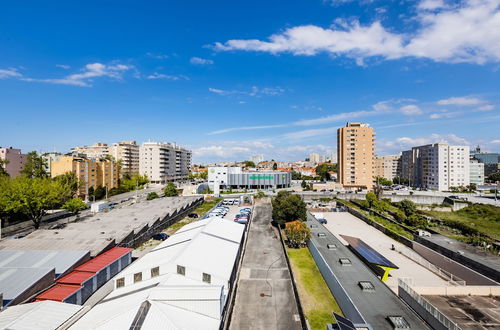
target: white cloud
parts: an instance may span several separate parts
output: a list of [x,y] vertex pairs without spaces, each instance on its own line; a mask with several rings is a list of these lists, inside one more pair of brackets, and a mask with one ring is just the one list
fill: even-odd
[[239,90],[226,90],[215,88],[209,87],[208,90],[213,93],[223,96],[234,95],[243,95],[255,97],[266,96],[276,96],[281,94],[285,92],[285,89],[278,87],[272,87],[260,88],[256,86],[252,86],[249,91]]
[[157,59],[161,60],[166,59],[170,57],[168,55],[160,54],[156,54],[149,52],[145,54],[147,55],[145,56],[150,57],[156,59]]
[[446,105],[467,106],[475,106],[487,103],[487,101],[476,97],[450,97],[452,98],[444,99],[437,101],[437,104],[442,105]]
[[427,58],[439,62],[464,62],[481,64],[487,62],[500,62],[500,13],[499,8],[500,0],[464,0],[457,6],[446,8],[437,1],[424,1],[419,3],[421,9],[415,19],[419,27],[412,33],[398,34],[382,26],[381,22],[377,21],[367,25],[362,25],[357,21],[346,22],[337,20],[335,25],[329,28],[325,28],[313,25],[305,25],[288,28],[282,32],[272,35],[265,41],[254,39],[237,39],[214,43],[214,49],[221,51],[229,51],[234,50],[267,52],[272,54],[287,53],[309,56],[324,52],[334,56],[344,56],[355,59],[358,64],[363,64],[364,58],[379,57],[387,59],[396,59],[407,57]]
[[186,76],[182,75],[170,75],[154,72],[153,74],[146,76],[146,79],[154,80],[159,79],[174,80],[172,81],[183,80],[188,80],[190,79]]
[[122,79],[123,72],[128,71],[134,67],[122,64],[108,65],[100,63],[91,63],[82,68],[80,73],[72,74],[62,78],[46,78],[42,79],[36,78],[20,78],[21,80],[31,82],[41,82],[55,84],[71,85],[85,87],[91,87],[95,78],[106,77],[118,80]]
[[7,69],[0,69],[0,79],[18,78],[23,76],[23,75],[16,71],[18,70],[14,68],[9,68]]
[[408,105],[406,105],[401,107],[400,110],[404,115],[408,115],[409,116],[414,115],[418,115],[422,114],[422,110],[416,105],[412,104]]
[[246,130],[256,130],[263,129],[278,128],[286,126],[287,125],[281,124],[277,124],[275,125],[270,125],[250,126],[249,126],[229,128],[213,131],[208,133],[208,135],[213,135],[222,134],[235,131]]
[[198,57],[193,57],[190,59],[190,63],[196,65],[211,65],[215,62],[213,60],[200,58]]
[[500,140],[493,140],[489,143],[496,144],[500,144]]
[[494,108],[496,107],[490,104],[486,105],[484,105],[477,108],[476,111],[480,111],[484,112],[489,111],[496,109]]
[[451,145],[463,145],[468,146],[472,145],[471,142],[464,138],[458,136],[454,134],[431,134],[426,136],[412,137],[403,137],[397,138],[393,140],[377,139],[376,142],[377,155],[387,154],[391,154],[398,153],[404,150],[408,150],[413,147],[436,143],[447,143]]
[[443,0],[422,0],[417,6],[418,9],[423,10],[437,10],[435,9],[445,8],[446,6]]
[[63,64],[56,64],[55,66],[59,68],[65,69],[66,70],[71,68],[71,66]]
[[435,119],[452,118],[456,117],[461,114],[463,113],[461,112],[452,112],[442,111],[444,112],[437,113],[433,113],[428,117],[431,119]]
[[331,135],[335,134],[338,128],[339,127],[326,127],[328,128],[311,129],[293,132],[284,134],[283,137],[286,139],[290,139],[295,140],[312,137],[318,136]]

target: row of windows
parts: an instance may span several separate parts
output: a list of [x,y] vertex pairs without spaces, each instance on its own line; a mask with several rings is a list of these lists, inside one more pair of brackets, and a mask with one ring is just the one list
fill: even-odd
[[[211,275],[206,273],[203,273],[202,276],[202,281],[209,284],[211,283]],[[184,266],[178,265],[177,266],[177,274],[185,276],[185,272],[186,270]]]

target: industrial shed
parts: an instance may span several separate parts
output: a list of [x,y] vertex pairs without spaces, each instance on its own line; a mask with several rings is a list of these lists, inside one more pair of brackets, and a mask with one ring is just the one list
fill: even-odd
[[[175,329],[219,329],[224,316],[228,294],[228,286],[232,285],[234,271],[237,267],[246,226],[217,218],[208,218],[188,224],[153,250],[132,264],[114,278],[115,288],[112,292],[75,323],[71,326],[71,330],[96,328],[119,329],[131,328],[156,329],[160,323],[162,328]],[[182,261],[183,265],[177,264]]]
[[12,306],[23,302],[42,290],[50,286],[54,281],[55,272],[53,268],[0,268],[0,291],[3,295],[3,307]]
[[0,329],[11,329],[34,330],[38,330],[42,329],[46,330],[58,328],[82,309],[81,306],[50,301],[43,301],[19,305],[8,308],[0,313]]

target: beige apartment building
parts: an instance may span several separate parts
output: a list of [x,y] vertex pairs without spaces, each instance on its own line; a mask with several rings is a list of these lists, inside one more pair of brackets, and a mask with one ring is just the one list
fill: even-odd
[[354,122],[348,122],[345,127],[339,128],[337,132],[338,181],[346,188],[362,188],[371,189],[373,185],[374,169],[374,146],[375,136],[374,129],[367,124]]
[[63,156],[57,161],[53,161],[51,165],[51,177],[55,177],[66,173],[71,172],[75,174],[79,183],[79,188],[78,195],[82,197],[87,197],[89,188],[92,187],[95,189],[99,186],[105,187],[109,190],[118,186],[119,173],[120,171],[117,163],[108,159],[87,159],[82,157],[68,156]]
[[127,174],[131,175],[139,173],[139,145],[137,145],[136,141],[120,141],[122,142],[113,143],[109,148],[109,155],[112,155],[113,159],[121,163],[121,168],[120,172],[122,176]]
[[174,143],[154,142],[144,142],[140,147],[139,173],[148,177],[152,183],[159,183],[163,184],[169,181],[177,181],[187,179],[191,166],[191,151],[179,146]]
[[374,173],[375,177],[385,178],[392,181],[395,177],[399,177],[401,172],[401,155],[389,155],[387,156],[379,156],[375,158],[375,168]]

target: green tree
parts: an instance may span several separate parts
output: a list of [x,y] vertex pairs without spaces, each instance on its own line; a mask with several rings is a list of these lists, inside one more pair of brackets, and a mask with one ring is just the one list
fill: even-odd
[[302,180],[301,185],[302,188],[305,189],[308,187],[308,186],[305,180]]
[[79,212],[87,208],[87,205],[82,199],[78,198],[74,198],[67,201],[66,202],[62,207],[64,209],[72,213],[78,217]]
[[244,167],[246,167],[255,168],[256,166],[254,162],[252,161],[245,161],[244,163]]
[[203,171],[205,172],[199,172],[198,177],[203,180],[207,180],[208,178],[208,171]]
[[300,221],[292,221],[294,222],[289,222],[285,224],[285,233],[288,240],[288,243],[290,247],[298,248],[305,245],[311,236],[311,231],[304,222]]
[[387,179],[382,177],[375,177],[374,179],[374,183],[384,186],[391,186],[393,183],[393,181]]
[[27,154],[27,158],[22,170],[21,169],[21,174],[30,178],[46,178],[49,176],[46,170],[47,167],[45,159],[40,155],[38,155],[36,151],[32,151]]
[[413,201],[405,199],[403,201],[395,203],[398,208],[399,208],[405,213],[406,217],[409,217],[417,213],[417,209],[415,204]]
[[106,195],[106,188],[100,185],[98,185],[95,189],[93,194],[96,200],[98,200],[104,198]]
[[172,182],[168,182],[163,191],[165,196],[165,197],[169,197],[178,196],[178,191],[174,183]]
[[292,169],[291,174],[292,180],[300,180],[302,178],[302,174],[300,172],[293,170]]
[[266,196],[265,192],[262,191],[258,191],[254,196],[254,197],[259,199],[262,198],[266,197]]
[[6,171],[6,165],[10,162],[6,159],[0,159],[0,177],[6,176],[10,176],[9,175]]
[[500,172],[495,172],[497,173],[493,173],[488,176],[488,180],[492,182],[496,182],[500,181]]
[[274,163],[273,166],[273,170],[277,170],[278,168],[278,167],[277,163]]
[[67,173],[54,177],[53,180],[58,182],[62,184],[64,186],[68,188],[68,196],[64,197],[68,199],[74,196],[77,192],[79,185],[78,180],[76,176],[73,172],[67,172]]
[[292,221],[299,220],[305,221],[306,217],[306,206],[302,199],[299,195],[292,194],[288,191],[280,191],[277,196],[273,199],[272,203],[273,209],[272,214],[273,220],[279,224],[281,224]]
[[319,176],[322,181],[327,181],[329,178],[329,173],[327,173],[331,171],[336,172],[337,170],[337,165],[335,164],[324,163],[319,165],[316,168],[316,175]]
[[18,212],[24,214],[32,220],[36,229],[39,228],[42,218],[48,210],[58,206],[65,202],[64,198],[68,195],[68,188],[63,185],[58,181],[54,181],[48,178],[30,178],[25,176],[21,176],[2,183],[2,188],[0,192],[0,204],[5,212]]
[[151,200],[156,199],[160,197],[156,192],[152,192],[148,193],[148,194],[146,198],[146,200]]
[[392,181],[393,183],[394,184],[409,185],[409,180],[407,179],[405,179],[401,177],[394,177]]

